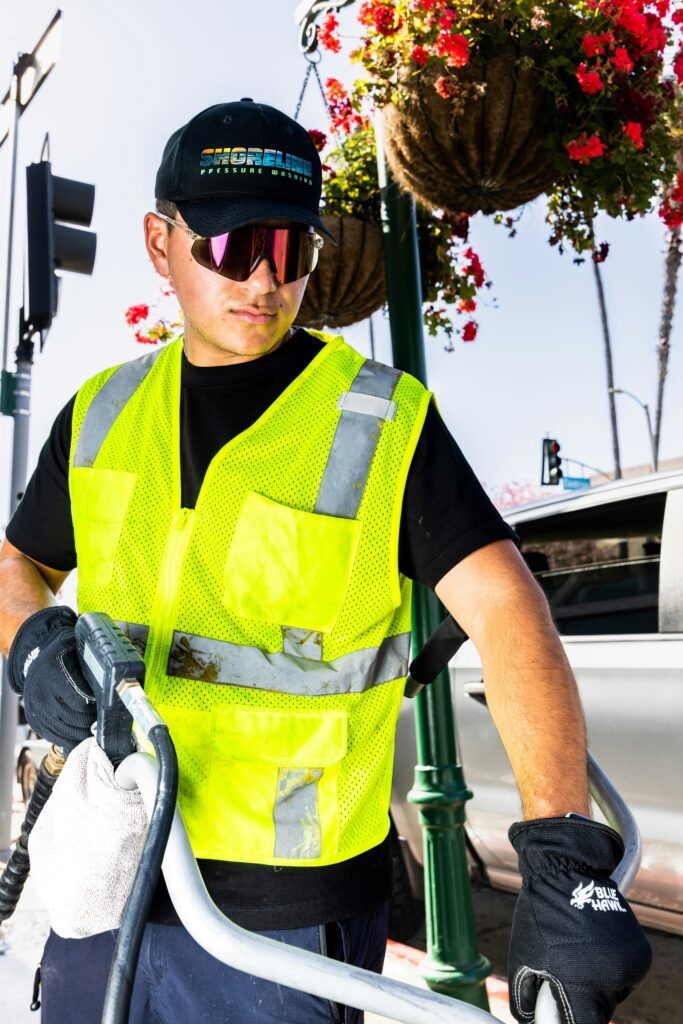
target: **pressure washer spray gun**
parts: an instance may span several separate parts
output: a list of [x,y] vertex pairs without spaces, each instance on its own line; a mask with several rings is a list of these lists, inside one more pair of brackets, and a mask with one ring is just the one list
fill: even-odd
[[[132,734],[133,720],[128,707],[140,706],[141,687],[144,681],[145,665],[137,650],[107,614],[87,613],[78,620],[75,631],[82,670],[95,696],[97,706],[96,739],[115,767],[136,748]],[[9,918],[15,910],[30,869],[28,840],[34,824],[48,799],[65,763],[65,753],[59,746],[52,744],[42,761],[15,847],[0,878],[0,924]],[[164,724],[158,718],[154,724]]]

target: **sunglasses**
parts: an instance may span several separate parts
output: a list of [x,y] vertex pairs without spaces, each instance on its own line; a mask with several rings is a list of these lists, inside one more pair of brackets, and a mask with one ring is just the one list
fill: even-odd
[[193,241],[190,253],[199,265],[237,283],[246,281],[256,269],[263,258],[267,259],[280,284],[291,283],[311,273],[317,264],[319,252],[324,243],[323,238],[314,232],[298,227],[289,228],[271,227],[258,224],[248,225],[215,236],[205,237],[199,236],[188,227],[156,210],[155,215],[174,227],[181,228]]

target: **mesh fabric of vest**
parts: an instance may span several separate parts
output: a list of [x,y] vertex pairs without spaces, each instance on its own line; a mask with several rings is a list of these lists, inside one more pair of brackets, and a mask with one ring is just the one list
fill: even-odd
[[[313,512],[339,416],[336,399],[349,388],[364,359],[340,338],[317,334],[327,343],[310,364],[251,427],[231,440],[211,461],[193,512],[181,512],[179,433],[181,341],[164,350],[114,421],[91,467],[73,468],[73,454],[87,409],[113,370],[106,371],[82,386],[75,405],[70,476],[79,577],[79,611],[105,611],[118,620],[151,626],[145,658],[148,668],[146,690],[171,729],[180,764],[179,802],[195,856],[259,863],[317,866],[345,860],[377,845],[387,834],[395,726],[405,679],[387,682],[358,693],[332,693],[314,697],[260,689],[256,679],[243,686],[212,683],[210,672],[198,680],[165,675],[172,630],[274,652],[283,650],[283,626],[307,625],[242,618],[225,607],[225,569],[237,520],[247,494],[257,493],[287,508]],[[406,478],[431,396],[417,380],[403,373],[394,392],[395,421],[384,422],[357,517],[362,529],[344,598],[333,629],[322,636],[322,659],[327,662],[410,631],[411,585],[398,571],[398,536]],[[281,770],[315,770],[323,836],[321,850],[298,857],[276,856],[273,840],[273,806]],[[103,565],[92,543],[102,516],[102,494],[111,494],[119,478],[128,498],[111,512],[120,531],[110,565]],[[89,489],[86,499],[73,500],[84,479]]]

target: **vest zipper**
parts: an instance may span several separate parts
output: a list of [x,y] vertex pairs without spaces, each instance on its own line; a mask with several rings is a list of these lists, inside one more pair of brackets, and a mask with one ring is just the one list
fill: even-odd
[[174,512],[160,567],[156,593],[151,613],[150,630],[146,652],[148,656],[146,675],[148,682],[152,684],[150,696],[166,674],[167,663],[177,617],[180,594],[180,576],[194,526],[195,510],[182,508]]

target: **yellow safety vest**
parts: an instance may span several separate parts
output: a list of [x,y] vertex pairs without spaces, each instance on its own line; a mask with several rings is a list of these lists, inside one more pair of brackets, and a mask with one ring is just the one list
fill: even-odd
[[320,352],[253,425],[227,443],[211,460],[194,509],[181,508],[179,424],[182,340],[94,377],[81,388],[75,402],[69,480],[78,567],[79,611],[107,611],[145,652],[147,692],[168,724],[177,749],[180,771],[179,803],[196,857],[279,865],[318,866],[343,861],[377,845],[387,835],[394,732],[410,655],[411,583],[398,572],[399,525],[406,478],[431,396],[412,376],[364,358],[339,338],[312,332],[326,342]]

